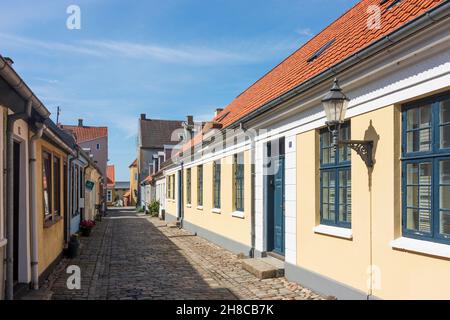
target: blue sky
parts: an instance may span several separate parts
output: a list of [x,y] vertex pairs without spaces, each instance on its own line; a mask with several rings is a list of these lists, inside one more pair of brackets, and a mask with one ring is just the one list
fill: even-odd
[[[109,126],[109,159],[116,167],[116,180],[129,180],[128,166],[135,158],[137,119],[142,112],[151,118],[183,120],[189,113],[199,120],[207,120],[213,117],[214,109],[225,106],[250,85],[352,6],[358,0],[316,0],[312,1],[272,0],[160,0],[156,1],[80,0],[35,0],[15,0],[2,5],[2,18],[0,22],[0,54],[12,57],[15,62],[14,67],[52,113],[52,118],[56,121],[56,106],[62,106],[61,123],[74,124],[82,117],[86,125]],[[66,29],[67,7],[74,4],[81,8],[81,30]]]

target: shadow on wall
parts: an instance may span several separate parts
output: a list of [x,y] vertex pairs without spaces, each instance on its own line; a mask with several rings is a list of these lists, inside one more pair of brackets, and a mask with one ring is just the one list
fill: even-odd
[[[109,219],[104,219],[94,230],[90,238],[83,239],[83,248],[79,256],[70,262],[71,265],[79,265],[82,271],[82,290],[68,290],[66,286],[68,275],[63,271],[59,273],[53,289],[54,293],[53,299],[82,299],[93,298],[99,300],[109,299],[113,300],[124,299],[163,299],[178,300],[193,299],[236,300],[236,296],[225,287],[214,288],[208,284],[184,255],[179,247],[174,243],[154,225],[145,219],[138,218],[131,208],[127,208],[126,212],[118,214],[112,212]],[[100,279],[94,285],[90,279]],[[94,258],[97,263],[91,263]]]
[[373,141],[372,157],[373,161],[373,166],[370,168],[368,168],[368,174],[369,178],[368,182],[369,190],[371,190],[372,186],[372,177],[373,169],[375,168],[376,164],[376,154],[378,143],[380,139],[380,137],[375,128],[373,125],[372,120],[370,120],[369,126],[366,130],[364,136],[364,140],[367,141]]

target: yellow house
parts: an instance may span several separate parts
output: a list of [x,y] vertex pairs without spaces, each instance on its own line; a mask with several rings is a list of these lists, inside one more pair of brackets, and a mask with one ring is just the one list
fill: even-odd
[[133,163],[129,166],[130,172],[130,201],[129,205],[134,207],[137,203],[137,194],[139,186],[138,175],[137,159],[133,161]]
[[[450,270],[450,82],[449,2],[442,1],[421,2],[417,0],[405,0],[394,5],[386,0],[381,9],[382,29],[367,29],[371,6],[379,1],[363,0],[236,98],[181,149],[178,159],[164,169],[167,189],[166,220],[177,220],[182,226],[234,252],[258,258],[270,255],[283,260],[286,277],[327,296],[334,296],[340,299],[450,299],[450,287],[447,280]],[[329,95],[339,112],[326,108]],[[245,158],[244,166],[236,166],[238,158]]]
[[62,256],[65,240],[64,218],[67,202],[67,193],[65,187],[67,180],[67,156],[71,153],[71,149],[61,140],[55,134],[56,128],[47,128],[44,132],[44,136],[36,142],[36,201],[38,248],[38,267],[39,277],[43,278],[50,272],[52,268]]
[[95,220],[97,214],[100,214],[98,209],[101,203],[101,190],[102,176],[98,168],[91,164],[85,169],[85,177],[86,181],[94,182],[92,189],[86,189],[85,193],[85,215],[84,220]]

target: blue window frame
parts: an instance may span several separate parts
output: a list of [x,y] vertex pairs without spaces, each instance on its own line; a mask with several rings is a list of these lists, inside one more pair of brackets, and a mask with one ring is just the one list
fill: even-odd
[[403,106],[402,125],[402,230],[404,236],[419,239],[443,243],[450,243],[450,93],[440,95],[415,102]]
[[242,212],[244,211],[244,153],[234,154],[234,178],[235,188],[234,192],[235,198],[235,210]]
[[222,161],[218,160],[213,163],[213,173],[214,193],[213,192],[214,199],[214,208],[219,209],[221,208],[221,162]]
[[199,165],[197,168],[197,205],[199,206],[203,206],[203,165]]
[[186,196],[187,204],[191,205],[192,202],[191,197],[192,193],[191,188],[191,168],[188,168],[186,174],[186,192]]
[[[320,220],[322,224],[346,228],[351,228],[351,219],[352,215],[351,204],[351,149],[345,145],[339,146],[336,151],[332,145],[332,138],[330,132],[326,128],[320,131]],[[340,129],[341,139],[346,140],[350,139],[350,127],[349,123],[345,123]]]

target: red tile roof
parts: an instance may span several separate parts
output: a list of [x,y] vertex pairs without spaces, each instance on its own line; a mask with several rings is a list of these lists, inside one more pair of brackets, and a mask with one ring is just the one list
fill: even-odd
[[108,165],[107,168],[107,187],[114,187],[115,183],[115,166],[113,165]]
[[61,128],[67,131],[69,131],[73,134],[75,138],[77,143],[80,143],[94,140],[103,137],[107,137],[108,135],[108,128],[106,127],[98,127],[82,126],[60,125]]
[[[239,120],[244,116],[270,102],[317,75],[363,49],[376,41],[398,29],[427,11],[447,0],[403,0],[391,9],[387,10],[394,0],[388,1],[380,7],[382,12],[381,28],[370,30],[367,26],[367,22],[371,14],[368,9],[370,5],[379,5],[381,0],[362,0],[322,31],[243,92],[235,99],[219,114],[212,120],[221,124],[225,128]],[[313,62],[308,62],[309,58],[332,39],[336,41]],[[201,134],[194,138],[194,146],[201,141]],[[183,150],[187,149],[189,145],[185,145]]]

